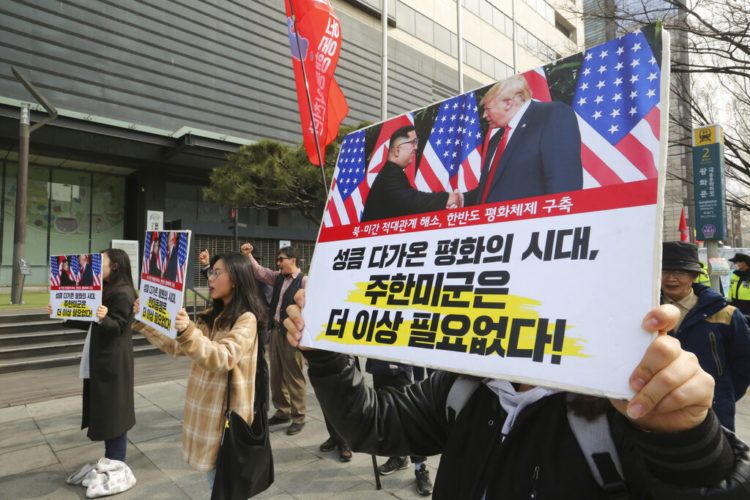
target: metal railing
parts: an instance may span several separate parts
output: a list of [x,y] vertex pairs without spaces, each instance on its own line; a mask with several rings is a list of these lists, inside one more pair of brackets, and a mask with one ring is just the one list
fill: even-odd
[[207,308],[211,302],[210,298],[206,296],[201,293],[194,287],[188,287],[187,290],[192,292],[192,311],[191,313],[193,322],[195,322],[197,317],[198,303],[199,298],[203,301],[202,305],[202,309]]

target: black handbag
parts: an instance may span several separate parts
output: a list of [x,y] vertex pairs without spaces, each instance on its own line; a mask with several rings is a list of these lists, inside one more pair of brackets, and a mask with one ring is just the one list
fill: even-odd
[[267,489],[274,482],[274,472],[272,452],[269,438],[267,408],[268,402],[268,370],[263,353],[262,344],[259,340],[255,384],[255,399],[253,424],[249,426],[242,417],[230,409],[231,370],[228,374],[226,420],[216,464],[216,474],[211,496],[211,500],[237,500],[249,498]]

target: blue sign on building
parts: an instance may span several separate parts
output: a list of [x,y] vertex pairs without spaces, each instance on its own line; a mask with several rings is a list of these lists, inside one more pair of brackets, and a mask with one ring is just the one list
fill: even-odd
[[723,133],[720,124],[693,129],[693,168],[695,211],[696,216],[695,226],[698,240],[722,240],[726,238],[727,231],[726,226],[725,178],[724,171]]

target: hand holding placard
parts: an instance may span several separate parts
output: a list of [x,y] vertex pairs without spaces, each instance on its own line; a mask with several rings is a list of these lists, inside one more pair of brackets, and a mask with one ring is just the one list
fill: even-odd
[[96,312],[96,316],[99,321],[103,320],[106,316],[108,312],[108,308],[104,305],[100,305],[97,309]]
[[178,335],[184,332],[188,327],[190,323],[190,319],[185,309],[181,308],[177,315],[175,319],[175,328],[178,334]]

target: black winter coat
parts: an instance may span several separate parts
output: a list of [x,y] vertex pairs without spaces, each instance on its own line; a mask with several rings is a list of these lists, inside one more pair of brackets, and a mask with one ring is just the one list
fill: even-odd
[[[541,399],[521,412],[505,441],[500,440],[505,414],[496,395],[484,385],[480,386],[455,420],[446,415],[446,399],[457,375],[436,371],[428,379],[399,390],[388,388],[376,392],[365,385],[363,377],[349,357],[324,351],[305,351],[310,364],[308,374],[325,415],[355,451],[385,456],[428,455],[442,454],[433,494],[436,499],[493,499],[607,499],[607,495],[595,480],[567,421],[566,392]],[[713,411],[698,428],[671,434],[648,433],[637,430],[611,407],[608,415],[611,433],[621,461],[630,498],[690,499],[695,498],[750,499],[750,459],[747,446],[721,429]]]
[[680,341],[682,348],[695,354],[698,358],[701,367],[715,379],[715,384],[713,407],[722,425],[734,431],[735,426],[735,402],[744,396],[750,384],[750,330],[741,311],[727,304],[724,298],[712,289],[703,285],[695,284],[693,289],[698,298],[698,302],[687,314],[677,330],[669,333]]
[[[132,335],[129,326],[132,319],[132,311],[136,293],[132,287],[124,284],[111,289],[105,284],[102,304],[108,308],[108,313],[100,323],[93,323],[89,351],[90,379],[84,380],[83,389],[82,421],[81,428],[88,428],[87,437],[96,441],[115,438],[132,428],[135,423],[134,404],[134,380]],[[88,330],[90,322],[66,321],[65,324],[75,328]]]
[[389,161],[383,167],[376,177],[367,197],[361,220],[362,222],[388,218],[405,216],[446,209],[449,194],[445,192],[437,192],[433,193],[421,192],[411,186],[407,177],[402,168]]

